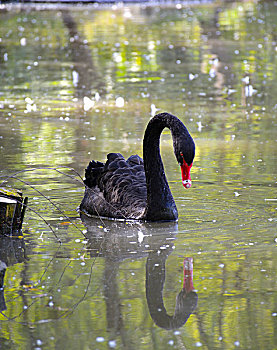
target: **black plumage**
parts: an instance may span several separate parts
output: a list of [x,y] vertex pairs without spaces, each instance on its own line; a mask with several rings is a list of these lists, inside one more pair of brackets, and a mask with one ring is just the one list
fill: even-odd
[[176,117],[167,113],[161,113],[152,118],[148,124],[145,134],[143,144],[143,156],[144,160],[137,155],[130,156],[127,160],[119,153],[112,153],[108,154],[106,163],[102,163],[97,161],[92,160],[89,164],[85,172],[85,178],[84,182],[86,186],[84,197],[80,206],[80,210],[90,215],[94,215],[111,218],[124,219],[141,219],[150,221],[171,220],[177,220],[178,214],[176,206],[167,182],[160,154],[159,145],[160,135],[163,129],[167,127],[171,130],[175,155],[180,165],[184,162],[191,166],[194,156],[195,148],[193,140],[183,123]]
[[85,178],[84,182],[86,186],[85,195],[80,209],[92,215],[98,215],[108,217],[136,219],[144,213],[147,193],[143,161],[138,155],[132,156],[126,160],[120,153],[111,153],[107,155],[107,160],[105,164],[99,162],[91,161],[88,166],[85,172]]

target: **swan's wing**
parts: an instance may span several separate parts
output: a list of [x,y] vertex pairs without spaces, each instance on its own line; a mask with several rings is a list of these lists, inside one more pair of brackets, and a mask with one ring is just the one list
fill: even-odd
[[94,191],[90,200],[94,207],[94,211],[103,216],[139,219],[143,215],[146,204],[146,186],[143,160],[137,155],[131,157],[126,160],[120,153],[109,153],[105,164],[99,162],[91,161],[86,171],[86,176],[85,183],[92,191],[87,190],[88,193]]
[[143,159],[137,155],[133,155],[131,156],[127,159],[127,163],[131,165],[131,166],[142,165],[143,165]]

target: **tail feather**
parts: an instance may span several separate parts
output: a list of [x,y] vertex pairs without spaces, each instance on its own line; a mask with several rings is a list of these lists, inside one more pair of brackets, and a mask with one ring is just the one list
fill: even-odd
[[104,165],[102,162],[92,160],[89,164],[85,171],[85,175],[84,184],[89,187],[91,188],[96,186],[97,185],[99,176],[101,175],[103,171]]

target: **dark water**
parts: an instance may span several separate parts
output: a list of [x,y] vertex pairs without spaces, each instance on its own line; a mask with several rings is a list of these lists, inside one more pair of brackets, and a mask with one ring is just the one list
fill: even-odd
[[[276,158],[276,97],[277,93],[276,60],[276,37],[277,7],[275,1],[257,2],[248,1],[198,5],[77,7],[67,6],[58,8],[7,5],[0,8],[0,175],[5,185],[21,188],[30,200],[23,227],[23,239],[0,239],[1,281],[5,289],[0,292],[0,349],[242,349],[277,349]],[[120,152],[125,156],[134,153],[142,154],[141,144],[145,125],[156,110],[171,112],[182,119],[195,139],[197,152],[192,171],[193,188],[186,190],[181,185],[179,168],[173,155],[170,132],[165,132],[162,139],[162,152],[168,179],[179,210],[179,224],[158,224],[120,223],[96,220],[82,222],[76,210],[83,196],[83,187],[75,171],[82,175],[90,158],[103,160],[110,151]],[[193,258],[193,292],[183,295],[184,263],[188,263]],[[186,284],[192,279],[191,271],[186,278]],[[18,172],[15,178],[7,177]]]

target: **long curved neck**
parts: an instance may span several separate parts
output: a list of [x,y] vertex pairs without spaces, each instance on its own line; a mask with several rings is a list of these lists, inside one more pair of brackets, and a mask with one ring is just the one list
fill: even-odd
[[178,212],[172,195],[166,178],[164,169],[160,153],[160,136],[164,128],[168,127],[171,131],[173,139],[173,144],[178,134],[178,128],[183,127],[183,124],[174,116],[167,113],[161,113],[151,119],[146,129],[143,142],[143,155],[145,172],[147,189],[147,204],[145,214],[145,219],[150,221],[167,220],[177,220],[178,216]]
[[163,291],[165,279],[165,263],[169,252],[159,250],[149,253],[146,265],[146,296],[148,307],[151,317],[157,326],[166,329],[175,329],[184,325],[196,307],[198,298],[196,293],[194,291],[182,289],[176,298],[176,302],[174,314],[172,316],[168,314],[164,305],[163,296]]

